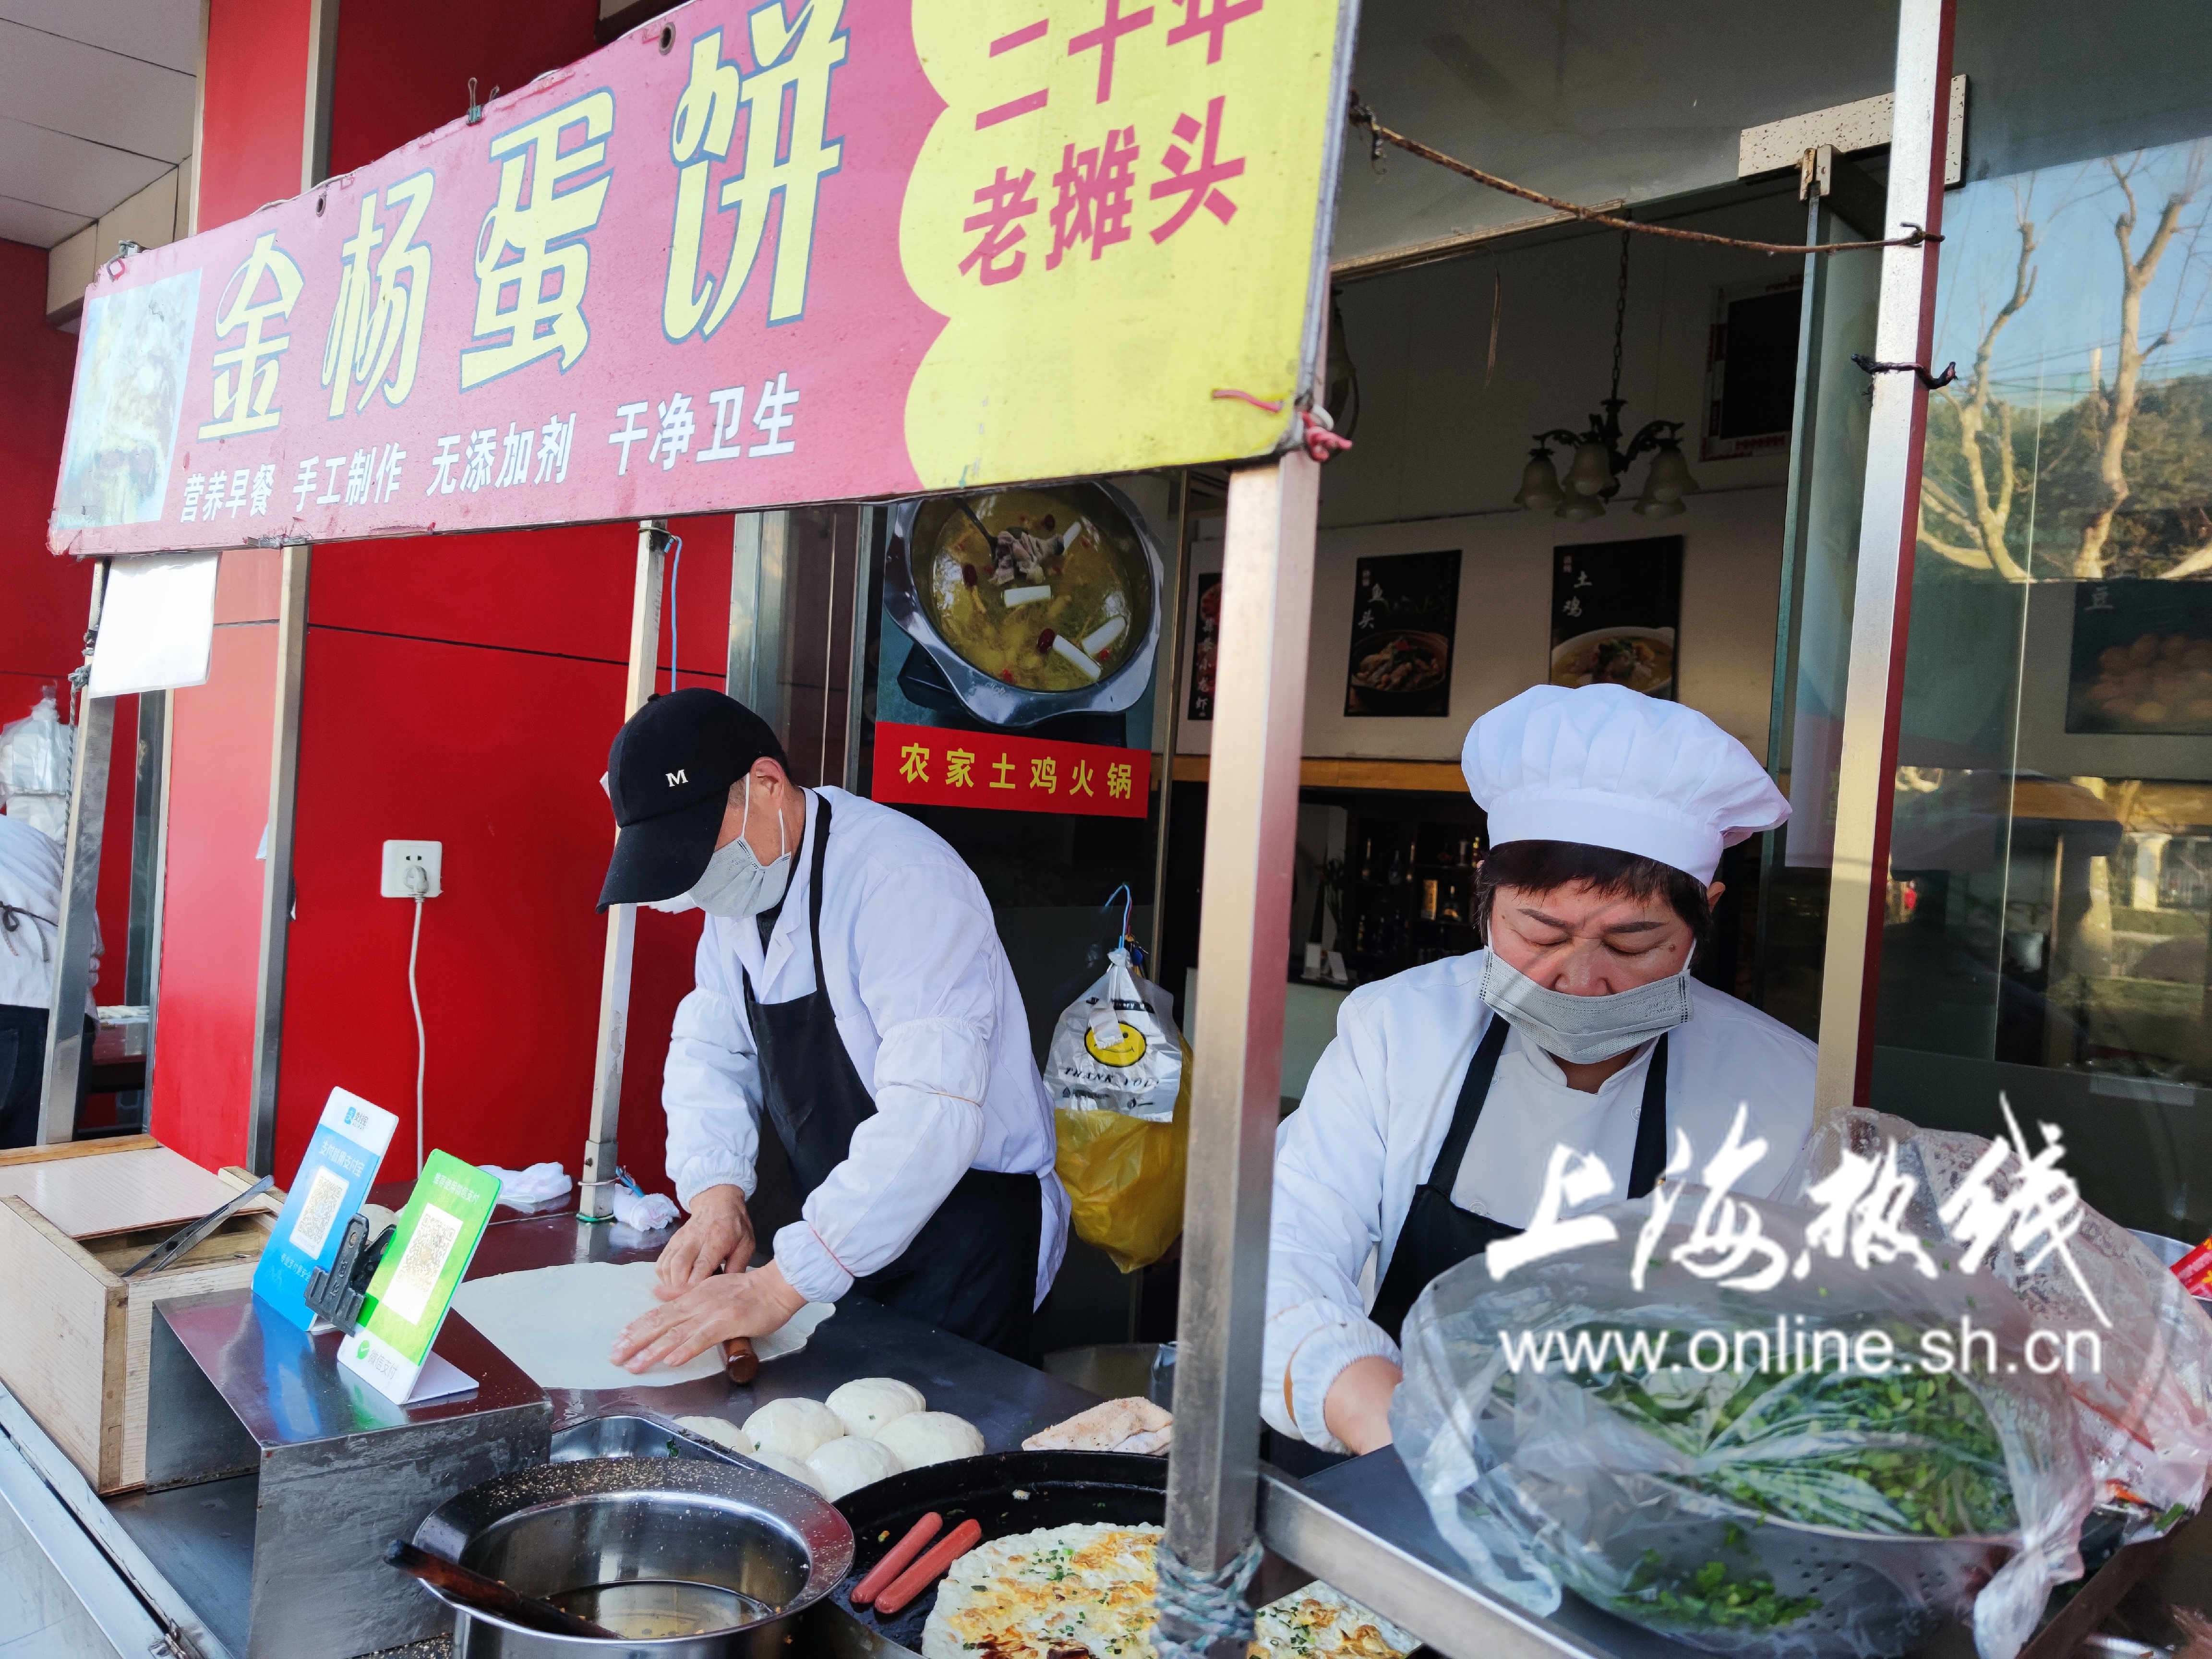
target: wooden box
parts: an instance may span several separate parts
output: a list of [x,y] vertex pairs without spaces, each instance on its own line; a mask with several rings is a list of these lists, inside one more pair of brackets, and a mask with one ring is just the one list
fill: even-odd
[[[0,1152],[0,1378],[101,1494],[111,1494],[144,1484],[149,1351],[153,1306],[167,1297],[248,1286],[280,1206],[265,1194],[168,1267],[126,1279],[119,1274],[177,1230],[252,1183],[246,1171],[233,1169],[214,1177],[184,1164],[147,1136]],[[19,1189],[67,1174],[74,1188],[66,1205],[51,1192],[44,1201],[66,1216],[70,1230],[57,1225]],[[63,1160],[83,1160],[64,1170],[53,1167]]]

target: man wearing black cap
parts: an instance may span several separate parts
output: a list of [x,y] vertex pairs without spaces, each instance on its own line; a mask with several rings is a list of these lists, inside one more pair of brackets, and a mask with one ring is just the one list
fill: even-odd
[[[660,1255],[656,1293],[665,1304],[626,1329],[613,1355],[634,1371],[685,1361],[724,1339],[773,1332],[808,1301],[835,1302],[851,1288],[926,1322],[1025,1358],[1032,1311],[1049,1285],[1065,1246],[1068,1201],[1054,1175],[1052,1113],[1030,1051],[1026,1015],[980,884],[945,842],[907,816],[836,788],[803,789],[792,781],[776,736],[754,713],[718,692],[689,688],[650,701],[621,731],[611,749],[607,784],[620,831],[599,906],[687,899],[708,913],[692,990],[678,1010],[664,1080],[668,1168],[690,1218]],[[783,1146],[804,1201],[801,1219],[775,1233],[772,1261],[750,1271],[755,1241],[747,1209],[763,1115]]]

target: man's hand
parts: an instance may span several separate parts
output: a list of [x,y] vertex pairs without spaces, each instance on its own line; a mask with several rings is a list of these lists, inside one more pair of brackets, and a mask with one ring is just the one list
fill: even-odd
[[718,1274],[634,1322],[619,1335],[610,1357],[635,1374],[657,1364],[681,1365],[726,1339],[738,1336],[759,1337],[778,1329],[804,1306],[806,1299],[789,1285],[774,1261],[763,1269]]
[[708,1188],[694,1196],[689,1218],[664,1249],[658,1261],[654,1295],[665,1302],[678,1298],[726,1267],[734,1274],[749,1268],[756,1241],[742,1190],[727,1184]]
[[1382,1357],[1370,1355],[1348,1364],[1330,1385],[1323,1402],[1323,1419],[1328,1430],[1355,1454],[1362,1455],[1392,1443],[1393,1435],[1389,1419],[1389,1404],[1403,1378],[1401,1368]]

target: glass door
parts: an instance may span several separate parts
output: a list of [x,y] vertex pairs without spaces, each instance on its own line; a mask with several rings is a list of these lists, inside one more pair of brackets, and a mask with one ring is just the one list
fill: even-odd
[[[1881,265],[1879,254],[1864,252],[1806,258],[1767,767],[1790,795],[1793,815],[1784,830],[1764,838],[1755,985],[1760,1006],[1810,1036],[1817,1031],[1853,602],[1869,436],[1865,377],[1850,359],[1873,351]],[[1881,185],[1850,160],[1836,157],[1828,161],[1829,192],[1809,195],[1805,226],[1808,245],[1878,237],[1881,217]]]
[[1931,1127],[1999,1133],[2001,1091],[2025,1125],[2056,1123],[2087,1201],[2130,1225],[2194,1240],[2212,1230],[2212,40],[2197,9],[2162,0],[2121,0],[2091,17],[2047,0],[1960,0],[1954,60],[1972,87],[1969,179],[1946,204],[1932,362],[1957,362],[1958,378],[1929,398],[1881,914],[1869,1103]]

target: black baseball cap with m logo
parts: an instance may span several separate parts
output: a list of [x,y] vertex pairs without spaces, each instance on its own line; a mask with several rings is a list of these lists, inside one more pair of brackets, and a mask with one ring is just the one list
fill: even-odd
[[763,757],[787,767],[786,754],[772,729],[757,714],[721,692],[696,686],[652,698],[622,727],[610,750],[606,784],[619,833],[598,905],[602,912],[613,904],[658,902],[682,895],[698,881],[712,856],[730,789]]

